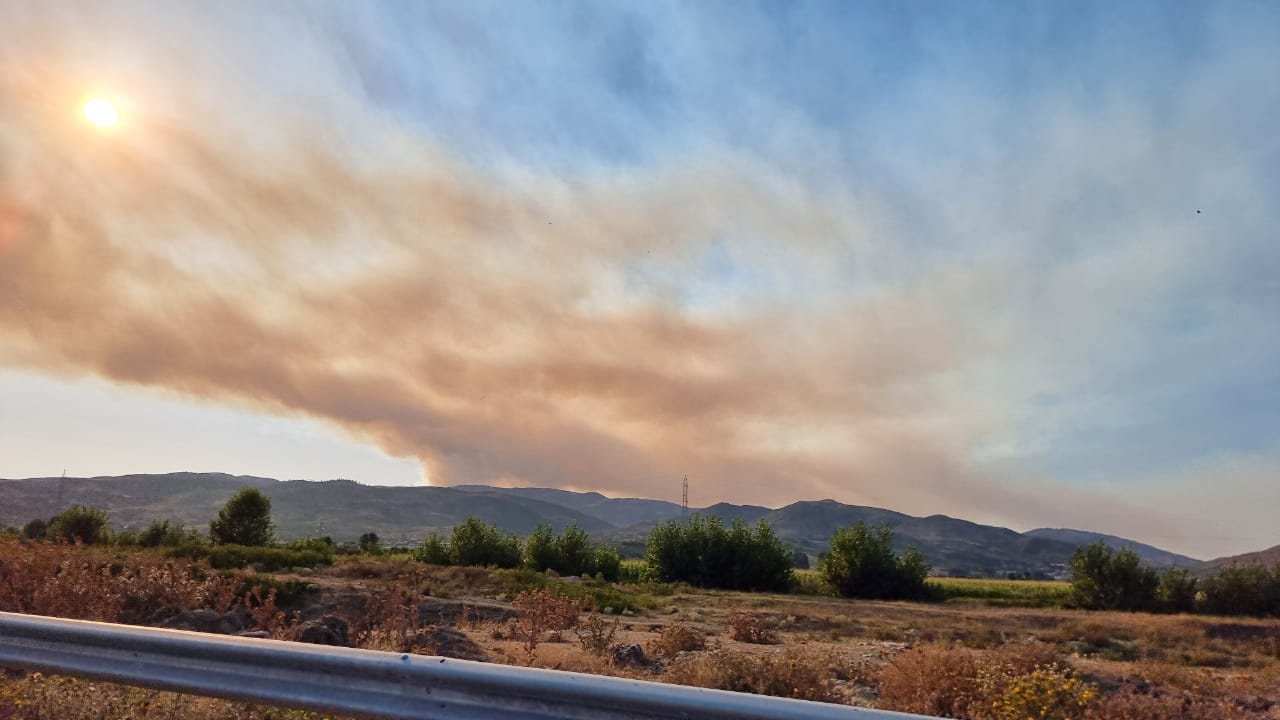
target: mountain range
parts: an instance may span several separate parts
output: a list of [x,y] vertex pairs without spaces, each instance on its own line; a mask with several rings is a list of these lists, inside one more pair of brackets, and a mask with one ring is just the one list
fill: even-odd
[[[204,530],[225,501],[242,486],[258,487],[272,500],[274,521],[282,539],[325,534],[342,543],[372,530],[390,545],[414,545],[429,531],[447,531],[470,515],[514,533],[526,535],[542,522],[559,529],[575,522],[598,541],[616,544],[625,555],[642,555],[646,534],[657,523],[681,517],[686,511],[677,503],[639,498],[611,498],[595,492],[582,493],[548,488],[502,488],[478,485],[397,487],[367,486],[346,479],[318,482],[208,473],[179,472],[160,475],[132,475],[86,478],[37,478],[0,480],[0,526],[20,526],[31,519],[50,517],[73,503],[106,509],[117,529],[138,529],[156,519],[169,519],[187,527]],[[872,526],[886,524],[894,531],[895,546],[918,548],[939,574],[985,576],[1024,575],[1042,577],[1062,577],[1075,547],[1101,540],[1113,548],[1130,547],[1151,567],[1198,567],[1195,559],[1119,537],[1073,529],[1037,529],[1022,533],[941,515],[917,517],[885,509],[821,500],[796,502],[781,508],[723,503],[687,511],[750,523],[765,519],[783,541],[813,558],[825,550],[835,529],[863,521]]]

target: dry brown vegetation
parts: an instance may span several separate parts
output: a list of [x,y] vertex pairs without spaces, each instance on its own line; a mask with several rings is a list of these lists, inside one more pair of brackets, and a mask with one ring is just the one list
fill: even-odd
[[[245,631],[282,639],[303,639],[319,617],[345,621],[347,643],[368,648],[445,655],[982,720],[1028,717],[1133,720],[1180,718],[1195,720],[1280,718],[1280,621],[1203,616],[1134,614],[985,606],[980,604],[855,601],[826,597],[703,591],[675,585],[616,585],[523,572],[423,565],[398,557],[352,557],[302,576],[225,573],[141,551],[121,555],[102,549],[0,541],[0,610],[140,624],[163,624],[177,613],[203,609],[243,618]],[[36,674],[12,674],[0,680],[0,720],[35,718],[309,718],[313,715]]]

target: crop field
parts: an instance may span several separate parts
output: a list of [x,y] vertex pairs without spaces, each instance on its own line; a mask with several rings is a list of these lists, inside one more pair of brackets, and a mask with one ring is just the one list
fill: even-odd
[[938,577],[927,580],[931,595],[944,601],[973,601],[991,605],[1048,608],[1066,606],[1069,594],[1070,584],[1063,581],[1014,580],[960,578]]
[[[339,556],[333,565],[265,572],[215,570],[206,561],[166,557],[158,551],[106,549],[0,540],[0,610],[207,631],[252,632],[283,640],[300,640],[579,671],[977,720],[1026,719],[1280,718],[1280,620],[1066,610],[1059,607],[1066,585],[1025,581],[930,580],[945,597],[931,602],[891,602],[842,599],[821,594],[728,592],[641,581],[614,583],[521,570],[433,566],[395,554]],[[258,707],[53,676],[12,672],[0,678],[0,720],[131,718],[315,718],[302,711]],[[820,590],[813,574],[802,574],[801,587]],[[200,624],[216,617],[217,628]]]

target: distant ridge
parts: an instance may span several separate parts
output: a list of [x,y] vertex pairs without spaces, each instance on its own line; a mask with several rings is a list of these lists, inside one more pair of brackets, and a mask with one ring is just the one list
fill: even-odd
[[[156,519],[170,519],[190,528],[205,529],[219,507],[239,488],[247,485],[262,489],[271,499],[278,532],[283,539],[325,534],[340,542],[355,540],[360,534],[373,531],[389,544],[414,544],[430,531],[446,531],[470,515],[514,533],[528,534],[541,522],[560,529],[574,522],[598,540],[617,544],[625,553],[642,554],[645,535],[654,524],[683,516],[680,504],[642,498],[611,498],[596,492],[583,493],[550,488],[502,488],[478,485],[397,487],[367,486],[346,479],[317,482],[210,473],[177,472],[165,474],[0,480],[0,525],[20,526],[33,518],[47,518],[74,503],[106,509],[118,528],[139,528]],[[899,547],[916,546],[940,574],[990,576],[1017,574],[1044,577],[1063,577],[1076,546],[1102,540],[1112,547],[1132,547],[1147,564],[1158,567],[1200,565],[1198,560],[1114,536],[1069,529],[1039,529],[1024,533],[940,515],[916,517],[880,508],[849,505],[832,500],[800,501],[780,508],[721,503],[689,512],[752,523],[764,519],[780,538],[813,557],[825,550],[834,531],[862,520],[870,525],[889,524]]]
[[1207,561],[1200,565],[1196,569],[1198,573],[1207,573],[1222,569],[1232,565],[1261,565],[1269,567],[1280,566],[1280,545],[1263,550],[1232,556],[1226,556]]

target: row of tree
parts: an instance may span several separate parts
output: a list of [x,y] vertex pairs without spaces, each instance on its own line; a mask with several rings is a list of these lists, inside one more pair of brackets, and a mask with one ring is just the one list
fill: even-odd
[[1269,568],[1258,565],[1232,565],[1202,580],[1192,576],[1186,569],[1174,568],[1159,572],[1141,564],[1139,556],[1128,547],[1116,552],[1100,541],[1076,550],[1071,563],[1071,605],[1087,609],[1179,613],[1201,612],[1218,615],[1280,615],[1280,568]]
[[525,567],[539,572],[551,570],[561,575],[571,576],[600,574],[604,580],[615,581],[619,578],[621,561],[616,549],[609,546],[596,546],[591,543],[586,533],[576,525],[570,525],[557,536],[548,524],[540,524],[524,544],[516,534],[506,533],[473,517],[469,517],[453,529],[449,538],[432,532],[413,550],[413,557],[422,562],[444,565],[492,566],[502,568]]
[[[29,522],[20,530],[20,536],[29,540],[52,540],[90,545],[111,543],[126,546],[155,547],[199,543],[205,539],[198,532],[187,530],[168,520],[157,520],[139,532],[125,531],[111,532],[109,515],[100,508],[73,505],[48,519],[36,519]],[[208,539],[211,543],[249,546],[265,546],[275,542],[270,500],[256,488],[244,488],[235,494],[220,510],[217,517],[211,521]]]

